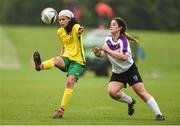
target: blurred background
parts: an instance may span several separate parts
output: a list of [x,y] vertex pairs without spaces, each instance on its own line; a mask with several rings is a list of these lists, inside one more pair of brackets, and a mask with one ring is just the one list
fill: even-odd
[[[58,12],[62,9],[71,9],[75,14],[77,19],[79,19],[84,26],[93,27],[97,27],[98,23],[103,19],[108,19],[113,16],[120,16],[124,18],[127,22],[128,28],[133,29],[144,29],[157,30],[176,31],[180,31],[180,2],[177,0],[100,0],[90,0],[92,1],[86,0],[46,0],[0,0],[0,24],[25,25],[43,25],[39,17],[42,10],[47,7],[51,7],[55,8]],[[112,9],[112,13],[111,10],[97,9],[96,6],[98,2],[103,2],[109,5]]]
[[[180,0],[0,0],[0,125],[27,125],[45,125],[49,124],[56,125],[62,124],[66,125],[70,125],[74,124],[79,125],[122,125],[126,124],[135,125],[180,125],[180,100],[179,95],[180,83],[180,13]],[[132,42],[132,51],[147,90],[153,94],[166,118],[164,122],[155,122],[153,114],[140,98],[130,88],[123,90],[128,94],[137,100],[136,114],[130,119],[127,115],[126,105],[112,101],[107,94],[107,86],[111,69],[108,61],[95,58],[91,50],[94,45],[101,46],[105,37],[109,34],[108,28],[111,18],[120,16],[126,21],[128,28],[127,32],[140,40],[138,44]],[[57,69],[50,70],[39,72],[35,71],[32,64],[32,54],[36,49],[40,52],[43,60],[49,59],[60,54],[60,45],[56,33],[59,26],[58,22],[51,25],[44,24],[41,20],[41,11],[47,7],[54,7],[58,12],[63,9],[69,9],[73,11],[78,21],[85,27],[85,31],[83,35],[84,39],[84,43],[87,61],[88,61],[87,68],[94,71],[86,71],[81,79],[79,79],[74,92],[72,100],[65,119],[58,121],[52,120],[51,116],[57,108],[63,91],[66,80],[66,74]]]

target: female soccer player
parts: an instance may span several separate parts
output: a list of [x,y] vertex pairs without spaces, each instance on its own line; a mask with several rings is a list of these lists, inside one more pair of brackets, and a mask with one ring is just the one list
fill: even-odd
[[81,35],[84,29],[85,28],[79,25],[74,17],[74,14],[69,10],[61,10],[58,16],[60,27],[57,32],[57,35],[60,41],[61,45],[61,51],[60,56],[57,56],[43,62],[41,60],[39,52],[34,52],[33,57],[35,65],[36,70],[39,71],[52,68],[55,66],[64,72],[67,72],[67,76],[66,85],[59,110],[54,114],[53,118],[62,118],[64,114],[64,112],[70,99],[73,92],[73,88],[75,83],[82,74],[85,68],[85,58],[83,45],[82,40],[82,35]]
[[107,57],[111,63],[112,65],[112,75],[109,82],[108,88],[108,92],[112,99],[117,100],[117,101],[127,103],[128,105],[128,115],[133,115],[134,111],[134,106],[136,102],[135,100],[126,94],[121,90],[125,87],[126,87],[126,83],[130,83],[129,84],[133,89],[141,98],[151,109],[154,113],[156,117],[156,120],[165,120],[165,118],[162,114],[153,96],[148,93],[145,88],[142,80],[135,63],[132,58],[132,56],[129,44],[125,34],[126,30],[126,24],[123,19],[117,17],[112,19],[110,24],[110,28],[111,36],[107,37],[104,42],[102,49],[101,49],[97,47],[93,48],[93,50],[94,54],[98,57]]

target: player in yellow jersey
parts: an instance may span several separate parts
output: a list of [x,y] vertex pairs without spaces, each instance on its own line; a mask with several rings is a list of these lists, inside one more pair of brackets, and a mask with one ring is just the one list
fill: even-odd
[[60,27],[57,32],[57,35],[60,41],[61,47],[61,49],[60,56],[57,56],[50,59],[42,62],[38,51],[34,52],[33,57],[33,58],[35,65],[36,70],[39,71],[56,67],[63,71],[63,72],[67,72],[67,77],[66,84],[64,92],[59,109],[58,110],[54,115],[53,118],[62,118],[64,114],[64,112],[70,99],[73,92],[73,88],[75,83],[78,79],[83,73],[85,68],[85,58],[83,45],[82,40],[82,35],[81,35],[84,30],[84,27],[80,26],[77,22],[75,18],[73,13],[69,10],[61,10],[58,16]]

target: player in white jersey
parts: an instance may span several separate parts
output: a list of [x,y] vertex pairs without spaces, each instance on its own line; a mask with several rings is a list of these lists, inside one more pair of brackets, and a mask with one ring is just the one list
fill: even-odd
[[118,74],[126,71],[131,67],[134,62],[132,58],[130,47],[128,44],[128,40],[126,39],[124,35],[121,35],[123,36],[119,36],[121,37],[115,41],[113,40],[112,36],[107,37],[105,40],[105,44],[112,50],[119,52],[123,52],[127,54],[128,55],[130,55],[127,58],[127,60],[122,62],[119,62],[119,58],[118,60],[117,58],[113,56],[108,53],[107,52],[107,56],[112,65],[112,72],[116,73]]
[[127,103],[128,105],[128,115],[133,115],[134,111],[134,106],[136,102],[135,100],[126,94],[125,94],[122,89],[126,86],[127,82],[140,97],[151,109],[154,113],[156,117],[156,120],[165,120],[165,118],[162,114],[159,108],[157,103],[151,94],[148,93],[145,88],[142,80],[135,63],[133,61],[131,52],[130,47],[125,35],[126,29],[126,25],[125,21],[121,18],[116,17],[118,18],[113,18],[111,21],[110,28],[111,36],[107,37],[104,42],[102,49],[97,47],[93,48],[93,50],[94,54],[98,57],[107,57],[111,63],[112,65],[112,74],[108,87],[108,92],[112,99],[117,100],[117,101]]

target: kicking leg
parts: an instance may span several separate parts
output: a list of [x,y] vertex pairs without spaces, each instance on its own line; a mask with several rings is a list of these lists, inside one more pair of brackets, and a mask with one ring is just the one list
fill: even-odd
[[62,58],[58,56],[53,58],[49,60],[43,61],[42,63],[41,59],[40,54],[38,51],[35,51],[33,55],[34,65],[35,63],[35,68],[37,71],[49,69],[54,67],[55,65],[57,68],[64,69],[65,65],[65,64]]

